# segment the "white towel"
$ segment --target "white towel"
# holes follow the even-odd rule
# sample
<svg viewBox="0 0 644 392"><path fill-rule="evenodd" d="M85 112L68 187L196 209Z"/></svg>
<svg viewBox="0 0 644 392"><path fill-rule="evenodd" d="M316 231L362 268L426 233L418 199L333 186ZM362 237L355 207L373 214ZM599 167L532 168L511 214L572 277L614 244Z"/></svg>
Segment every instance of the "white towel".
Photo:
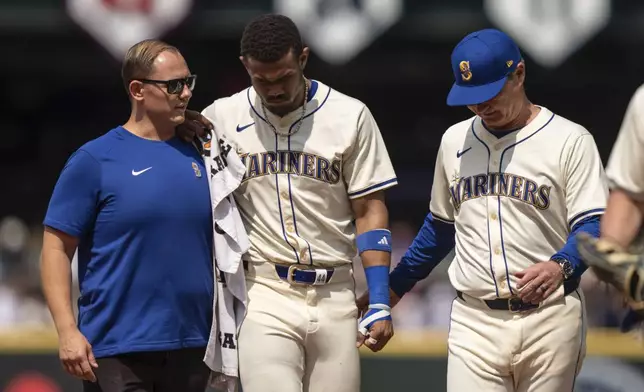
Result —
<svg viewBox="0 0 644 392"><path fill-rule="evenodd" d="M214 131L209 140L204 145L205 165L210 174L210 189L213 212L214 236L215 284L216 288L213 306L213 318L209 340L204 361L211 370L211 386L228 392L237 392L239 370L237 347L237 334L246 313L247 301L244 270L241 261L242 255L250 248L250 243L234 199L231 193L239 187L245 171L245 167L234 150L223 137L218 137Z"/></svg>

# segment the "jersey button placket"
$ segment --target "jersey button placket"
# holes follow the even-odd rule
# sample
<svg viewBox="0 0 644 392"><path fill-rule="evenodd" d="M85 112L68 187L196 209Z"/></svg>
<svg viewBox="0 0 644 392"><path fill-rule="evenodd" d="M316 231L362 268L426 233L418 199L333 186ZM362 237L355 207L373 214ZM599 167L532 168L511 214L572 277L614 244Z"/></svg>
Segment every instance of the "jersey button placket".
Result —
<svg viewBox="0 0 644 392"><path fill-rule="evenodd" d="M500 178L498 175L494 184L494 189L488 189L487 206L487 211L490 245L493 278L499 297L508 297L509 293L505 276L505 266L502 245L503 239L501 235L500 222L501 211L497 194L499 189ZM500 172L499 164L502 147L502 143L495 143L491 149L490 153L489 172L496 173Z"/></svg>
<svg viewBox="0 0 644 392"><path fill-rule="evenodd" d="M503 149L503 143L501 142L497 142L493 147L491 152L490 171L495 172L499 172L500 170L499 166L501 153Z"/></svg>
<svg viewBox="0 0 644 392"><path fill-rule="evenodd" d="M282 191L278 194L280 194L280 198L281 212L284 225L286 232L290 234L295 234L294 222L294 218L292 214L292 209L291 207L289 195L287 191Z"/></svg>
<svg viewBox="0 0 644 392"><path fill-rule="evenodd" d="M298 243L295 232L295 224L293 215L289 190L289 184L287 176L283 175L277 175L276 177L277 187L277 200L280 211L280 217L283 227L285 240L290 248L292 260L294 263L300 261L297 257L298 249ZM286 149L287 147L284 141L280 140L277 146L277 150Z"/></svg>

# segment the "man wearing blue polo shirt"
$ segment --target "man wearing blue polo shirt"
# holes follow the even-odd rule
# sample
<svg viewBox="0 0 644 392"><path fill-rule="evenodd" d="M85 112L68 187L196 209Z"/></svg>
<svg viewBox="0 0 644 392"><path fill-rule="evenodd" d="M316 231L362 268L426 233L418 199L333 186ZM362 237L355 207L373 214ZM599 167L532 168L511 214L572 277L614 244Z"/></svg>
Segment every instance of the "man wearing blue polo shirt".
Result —
<svg viewBox="0 0 644 392"><path fill-rule="evenodd" d="M58 332L60 357L64 368L68 373L84 380L84 391L121 392L204 392L210 372L203 361L211 325L214 287L213 270L213 233L209 181L201 156L194 146L175 137L175 127L184 121L185 111L197 78L191 74L184 59L176 48L157 40L147 40L132 46L124 59L122 75L132 106L131 116L125 125L117 127L84 145L69 158L56 184L44 222L45 228L41 267L43 289ZM74 319L70 298L70 260L77 249L78 255L80 293L78 321Z"/></svg>

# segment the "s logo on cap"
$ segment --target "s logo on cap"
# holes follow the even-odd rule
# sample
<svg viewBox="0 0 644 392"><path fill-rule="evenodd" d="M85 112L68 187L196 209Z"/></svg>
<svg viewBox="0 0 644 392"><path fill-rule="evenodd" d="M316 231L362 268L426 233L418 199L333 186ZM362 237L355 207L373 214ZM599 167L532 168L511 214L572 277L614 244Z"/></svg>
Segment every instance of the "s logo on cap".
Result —
<svg viewBox="0 0 644 392"><path fill-rule="evenodd" d="M470 69L469 61L461 61L459 65L460 70L462 79L465 81L469 81L472 77L472 73Z"/></svg>

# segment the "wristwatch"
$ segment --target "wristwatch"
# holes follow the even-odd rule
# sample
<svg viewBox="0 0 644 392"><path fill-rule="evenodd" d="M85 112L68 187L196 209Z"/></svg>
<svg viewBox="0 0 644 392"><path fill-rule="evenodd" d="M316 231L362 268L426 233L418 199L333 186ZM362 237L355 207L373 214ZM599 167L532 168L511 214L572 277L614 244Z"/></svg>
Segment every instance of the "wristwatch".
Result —
<svg viewBox="0 0 644 392"><path fill-rule="evenodd" d="M556 257L550 260L554 261L559 264L562 270L562 274L564 278L564 280L568 280L573 274L574 272L574 268L571 262L568 260L561 257Z"/></svg>

